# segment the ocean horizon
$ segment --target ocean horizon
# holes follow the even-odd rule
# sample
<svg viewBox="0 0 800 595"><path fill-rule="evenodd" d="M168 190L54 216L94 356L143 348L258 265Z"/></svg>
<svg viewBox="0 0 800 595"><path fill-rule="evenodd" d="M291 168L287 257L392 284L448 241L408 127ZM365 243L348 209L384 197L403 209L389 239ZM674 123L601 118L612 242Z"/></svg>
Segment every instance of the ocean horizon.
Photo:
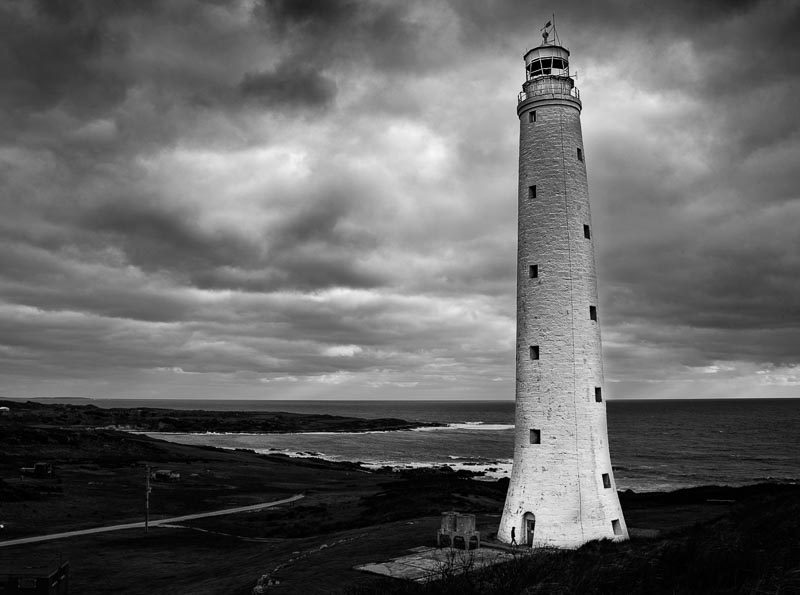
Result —
<svg viewBox="0 0 800 595"><path fill-rule="evenodd" d="M640 491L663 491L703 485L744 485L763 482L796 483L800 480L800 444L795 429L800 426L800 399L755 399L617 400L607 401L608 434L617 489ZM367 418L391 418L447 424L443 428L367 433L227 434L152 434L169 441L226 448L247 448L263 453L280 453L297 457L317 457L330 460L360 462L369 467L413 468L445 465L484 473L486 477L503 477L509 474L513 457L514 401L338 401L139 399L83 399L72 402L107 407L150 407L182 409L276 411L349 416Z"/></svg>

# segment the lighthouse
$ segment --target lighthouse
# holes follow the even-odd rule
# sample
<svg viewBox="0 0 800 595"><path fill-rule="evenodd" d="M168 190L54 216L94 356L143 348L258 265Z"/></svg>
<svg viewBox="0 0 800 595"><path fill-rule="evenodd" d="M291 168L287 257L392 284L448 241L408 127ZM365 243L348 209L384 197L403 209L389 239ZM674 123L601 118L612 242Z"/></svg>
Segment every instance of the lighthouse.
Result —
<svg viewBox="0 0 800 595"><path fill-rule="evenodd" d="M569 50L547 39L554 32L549 22L543 30L543 42L524 55L526 76L516 109L520 122L518 212L516 386L514 462L498 536L499 541L534 547L574 548L594 539L627 540L628 533L618 498L609 453L598 302L594 241L586 169L587 156L583 144L580 118L582 103L569 68Z"/></svg>

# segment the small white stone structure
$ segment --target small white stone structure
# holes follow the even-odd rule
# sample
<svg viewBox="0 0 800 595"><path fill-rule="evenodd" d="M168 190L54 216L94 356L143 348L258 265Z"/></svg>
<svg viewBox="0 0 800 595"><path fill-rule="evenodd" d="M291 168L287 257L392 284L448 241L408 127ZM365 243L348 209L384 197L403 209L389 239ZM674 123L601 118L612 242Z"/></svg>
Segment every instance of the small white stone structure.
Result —
<svg viewBox="0 0 800 595"><path fill-rule="evenodd" d="M476 522L475 515L471 514L463 514L452 511L443 513L440 528L437 532L437 546L441 547L442 543L442 538L446 538L450 546L454 547L456 538L463 539L464 549L470 549L471 540L475 537L476 543L476 548L480 548L481 544L480 536L480 532L476 530Z"/></svg>
<svg viewBox="0 0 800 595"><path fill-rule="evenodd" d="M526 78L516 111L520 119L516 379L516 425L513 469L498 535L500 541L535 547L573 548L593 539L627 539L628 533L616 491L608 447L594 247L580 115L582 104L569 71L569 50L548 42L546 32L543 44L525 53Z"/></svg>

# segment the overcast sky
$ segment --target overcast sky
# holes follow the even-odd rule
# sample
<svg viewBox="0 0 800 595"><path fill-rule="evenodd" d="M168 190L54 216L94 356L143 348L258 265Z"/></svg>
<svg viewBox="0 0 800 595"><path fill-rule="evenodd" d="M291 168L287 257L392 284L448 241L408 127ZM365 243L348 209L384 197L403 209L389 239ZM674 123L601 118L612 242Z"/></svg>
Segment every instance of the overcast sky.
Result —
<svg viewBox="0 0 800 595"><path fill-rule="evenodd" d="M7 2L0 4L0 358L1 396L277 398L513 399L518 122L514 108L524 77L523 53L540 42L539 30L557 5L538 1L407 2L299 1ZM584 106L582 118L596 241L607 394L611 398L800 396L800 5L795 2L558 2L556 20L561 41L570 49Z"/></svg>

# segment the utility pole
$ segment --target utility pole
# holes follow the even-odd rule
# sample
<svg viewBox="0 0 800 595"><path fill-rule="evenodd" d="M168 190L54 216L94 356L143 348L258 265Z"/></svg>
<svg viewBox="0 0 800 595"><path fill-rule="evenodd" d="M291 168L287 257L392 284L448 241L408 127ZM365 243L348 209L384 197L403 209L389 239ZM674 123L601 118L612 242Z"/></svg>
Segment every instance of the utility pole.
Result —
<svg viewBox="0 0 800 595"><path fill-rule="evenodd" d="M145 532L147 533L149 530L149 518L150 496L151 489L150 482L150 467L148 464L146 467L146 491L145 498L146 496L145 505Z"/></svg>

